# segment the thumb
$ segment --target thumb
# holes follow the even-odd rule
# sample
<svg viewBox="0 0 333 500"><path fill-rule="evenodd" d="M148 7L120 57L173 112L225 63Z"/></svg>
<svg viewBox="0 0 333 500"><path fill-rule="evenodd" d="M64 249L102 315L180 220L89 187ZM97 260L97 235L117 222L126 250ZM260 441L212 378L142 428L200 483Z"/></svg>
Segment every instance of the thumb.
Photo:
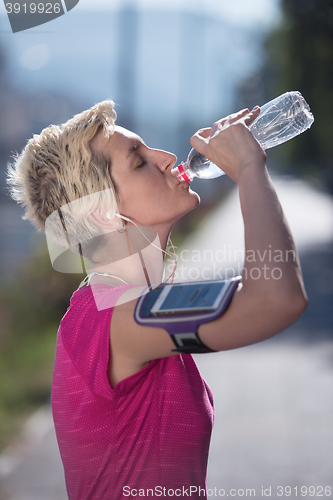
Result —
<svg viewBox="0 0 333 500"><path fill-rule="evenodd" d="M211 131L212 130L210 127L208 128L201 129L192 136L190 140L191 146L195 149L200 153L205 155L205 151L207 150L208 146L208 138L210 137Z"/></svg>

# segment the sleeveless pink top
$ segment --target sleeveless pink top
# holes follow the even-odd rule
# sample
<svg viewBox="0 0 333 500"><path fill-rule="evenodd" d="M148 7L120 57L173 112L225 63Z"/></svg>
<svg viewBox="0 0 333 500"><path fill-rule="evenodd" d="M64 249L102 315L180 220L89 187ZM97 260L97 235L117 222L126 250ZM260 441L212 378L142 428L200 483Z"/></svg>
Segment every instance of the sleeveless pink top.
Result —
<svg viewBox="0 0 333 500"><path fill-rule="evenodd" d="M138 372L120 382L112 390L108 378L110 324L113 307L97 311L91 286L77 290L72 296L70 306L62 321L58 332L52 391L52 407L58 443L64 468L69 500L113 500L142 497L157 498L173 496L180 498L206 498L206 473L209 445L214 416L212 393L200 375L191 354L185 354L154 360ZM97 288L102 301L104 296L111 306L128 287L122 286L112 289L105 285L92 285Z"/></svg>

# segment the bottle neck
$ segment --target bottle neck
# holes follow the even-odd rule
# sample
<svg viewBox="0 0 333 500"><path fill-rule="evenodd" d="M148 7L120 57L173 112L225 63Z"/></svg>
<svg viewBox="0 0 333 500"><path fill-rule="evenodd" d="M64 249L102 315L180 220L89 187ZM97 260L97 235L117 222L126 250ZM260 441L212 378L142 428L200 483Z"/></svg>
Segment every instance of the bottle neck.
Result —
<svg viewBox="0 0 333 500"><path fill-rule="evenodd" d="M177 166L173 167L172 171L176 176L179 181L191 182L193 180L193 176L190 171L187 164L183 162Z"/></svg>

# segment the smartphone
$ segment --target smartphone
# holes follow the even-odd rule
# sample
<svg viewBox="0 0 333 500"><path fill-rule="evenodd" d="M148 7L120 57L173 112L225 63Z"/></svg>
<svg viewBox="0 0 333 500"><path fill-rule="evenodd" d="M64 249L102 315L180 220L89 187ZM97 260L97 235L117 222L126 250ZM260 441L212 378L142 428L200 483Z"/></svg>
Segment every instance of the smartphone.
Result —
<svg viewBox="0 0 333 500"><path fill-rule="evenodd" d="M230 299L235 289L235 279L223 280L200 282L184 283L180 283L164 286L158 295L150 310L150 315L157 316L178 315L205 312L214 312L225 299Z"/></svg>

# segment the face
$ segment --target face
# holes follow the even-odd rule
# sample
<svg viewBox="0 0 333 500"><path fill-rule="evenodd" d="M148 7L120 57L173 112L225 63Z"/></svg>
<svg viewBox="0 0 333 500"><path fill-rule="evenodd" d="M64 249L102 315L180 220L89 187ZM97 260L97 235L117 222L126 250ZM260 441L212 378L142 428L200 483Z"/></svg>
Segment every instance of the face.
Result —
<svg viewBox="0 0 333 500"><path fill-rule="evenodd" d="M200 200L197 194L192 191L188 183L179 181L170 171L177 161L176 156L165 151L149 148L139 136L121 127L116 126L115 131L109 138L104 137L102 132L95 137L92 144L92 148L108 155L111 159L111 173L117 192L119 213L142 225L158 229L163 226L171 228L172 224L183 215L197 206Z"/></svg>

